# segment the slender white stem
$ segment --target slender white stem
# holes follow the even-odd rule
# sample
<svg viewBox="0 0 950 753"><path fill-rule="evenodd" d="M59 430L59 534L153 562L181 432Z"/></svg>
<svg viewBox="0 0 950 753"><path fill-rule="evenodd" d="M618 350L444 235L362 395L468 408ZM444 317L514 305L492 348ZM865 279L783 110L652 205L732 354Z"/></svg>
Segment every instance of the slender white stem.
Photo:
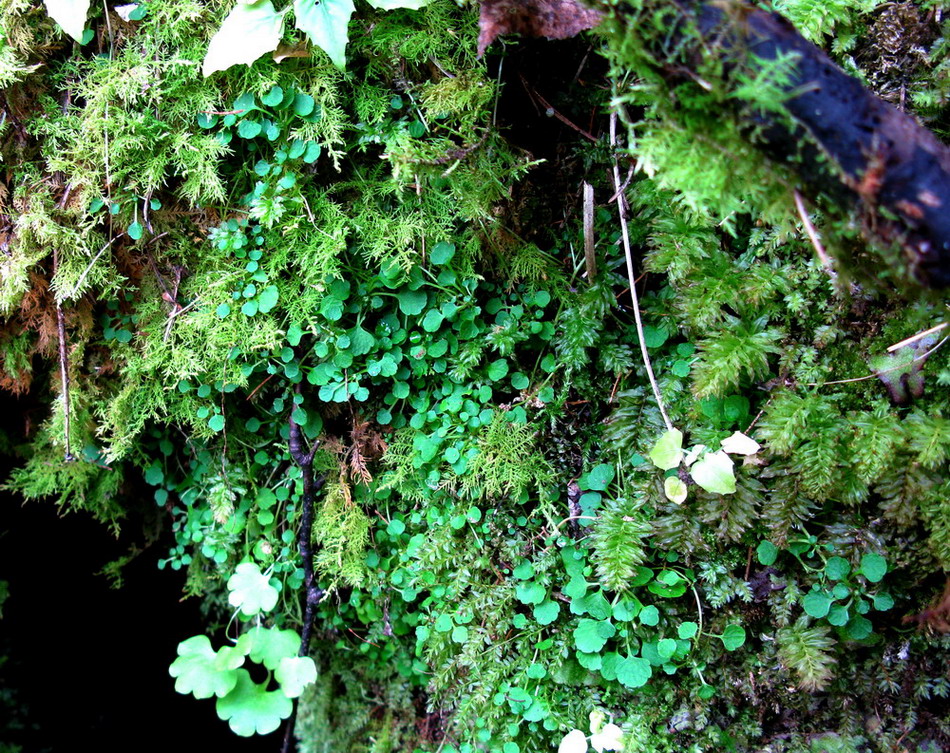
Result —
<svg viewBox="0 0 950 753"><path fill-rule="evenodd" d="M667 414L652 366L645 341L644 333L639 306L639 301L636 289L634 269L628 229L625 212L626 201L621 182L618 162L614 157L613 166L613 177L618 199L617 204L627 267L628 279L633 305L636 326L644 365L661 415L668 431L674 428ZM616 148L616 135L617 113L613 112L610 119L610 142L612 147Z"/></svg>

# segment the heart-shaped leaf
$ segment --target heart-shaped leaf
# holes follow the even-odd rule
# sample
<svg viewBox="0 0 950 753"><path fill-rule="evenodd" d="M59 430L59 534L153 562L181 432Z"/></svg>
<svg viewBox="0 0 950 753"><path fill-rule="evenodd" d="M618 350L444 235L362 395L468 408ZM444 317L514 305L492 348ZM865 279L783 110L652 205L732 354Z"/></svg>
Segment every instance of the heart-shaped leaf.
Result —
<svg viewBox="0 0 950 753"><path fill-rule="evenodd" d="M225 70L235 65L242 64L250 65L263 55L276 49L281 39L283 30L284 14L276 11L271 0L259 0L251 5L239 1L226 18L217 32L212 38L202 65L202 73L206 77L215 72Z"/></svg>
<svg viewBox="0 0 950 753"><path fill-rule="evenodd" d="M297 28L305 32L314 44L327 53L333 63L341 69L345 67L345 48L348 41L348 23L355 9L352 0L294 0L293 5Z"/></svg>
<svg viewBox="0 0 950 753"><path fill-rule="evenodd" d="M718 494L730 494L736 492L736 481L733 466L733 462L726 453L720 450L714 453L707 453L691 466L690 475L697 484L707 491Z"/></svg>

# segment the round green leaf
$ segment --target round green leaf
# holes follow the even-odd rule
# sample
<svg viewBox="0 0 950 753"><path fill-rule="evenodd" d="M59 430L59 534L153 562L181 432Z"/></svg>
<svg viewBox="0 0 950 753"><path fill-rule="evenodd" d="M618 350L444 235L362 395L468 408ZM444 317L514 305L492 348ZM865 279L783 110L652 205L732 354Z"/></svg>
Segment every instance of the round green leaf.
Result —
<svg viewBox="0 0 950 753"><path fill-rule="evenodd" d="M690 474L693 480L706 491L717 494L731 494L736 492L736 481L734 473L734 463L725 452L721 450L713 453L708 452L690 467Z"/></svg>
<svg viewBox="0 0 950 753"><path fill-rule="evenodd" d="M249 737L255 734L267 734L274 731L279 727L282 720L288 718L292 712L293 702L281 691L267 691L265 686L254 683L246 669L238 669L238 682L231 692L217 700L216 709L219 718L228 722L231 730L240 736Z"/></svg>
<svg viewBox="0 0 950 753"><path fill-rule="evenodd" d="M728 625L720 637L726 651L733 651L739 648L745 643L746 635L744 628L738 625Z"/></svg>
<svg viewBox="0 0 950 753"><path fill-rule="evenodd" d="M454 256L456 249L454 244L444 241L436 244L432 249L430 255L430 260L433 264L440 265L447 264Z"/></svg>
<svg viewBox="0 0 950 753"><path fill-rule="evenodd" d="M407 315L417 315L421 313L425 307L427 300L427 293L423 290L408 290L398 294L397 298L400 311Z"/></svg>
<svg viewBox="0 0 950 753"><path fill-rule="evenodd" d="M652 605L650 605L642 608L639 614L639 619L642 624L649 626L656 626L659 621L659 611L657 607Z"/></svg>
<svg viewBox="0 0 950 753"><path fill-rule="evenodd" d="M560 609L560 605L556 602L548 599L535 606L532 611L535 621L542 625L547 625L553 623L559 615Z"/></svg>
<svg viewBox="0 0 950 753"><path fill-rule="evenodd" d="M761 542L756 549L757 558L760 564L764 566L770 566L776 561L779 549L769 541L766 540Z"/></svg>
<svg viewBox="0 0 950 753"><path fill-rule="evenodd" d="M812 591L805 596L802 601L802 605L805 612L810 616L816 618L824 618L828 613L832 604L832 600L824 593L816 591Z"/></svg>
<svg viewBox="0 0 950 753"><path fill-rule="evenodd" d="M694 622L688 621L680 624L677 629L678 634L680 638L685 640L693 638L698 633L698 625Z"/></svg>
<svg viewBox="0 0 950 753"><path fill-rule="evenodd" d="M671 658L675 652L677 645L675 639L665 638L658 641L656 650L661 659L665 660Z"/></svg>
<svg viewBox="0 0 950 753"><path fill-rule="evenodd" d="M686 484L677 476L671 476L664 479L664 494L669 500L677 504L681 504L687 499L688 491Z"/></svg>
<svg viewBox="0 0 950 753"><path fill-rule="evenodd" d="M489 365L487 372L488 378L492 381L497 381L503 378L508 374L509 366L506 360L502 359L497 359Z"/></svg>
<svg viewBox="0 0 950 753"><path fill-rule="evenodd" d="M649 453L649 457L655 466L663 470L668 470L677 467L683 459L682 449L683 433L677 429L672 429L663 434Z"/></svg>
<svg viewBox="0 0 950 753"><path fill-rule="evenodd" d="M641 687L647 683L652 675L652 668L650 664L647 660L640 657L632 657L628 656L620 660L616 666L617 680L626 687L631 688L636 688Z"/></svg>
<svg viewBox="0 0 950 753"><path fill-rule="evenodd" d="M830 558L826 563L824 568L826 576L832 580L838 581L842 580L847 576L851 569L850 563L846 559L836 556Z"/></svg>
<svg viewBox="0 0 950 753"><path fill-rule="evenodd" d="M605 620L601 621L584 618L578 621L578 625L573 632L574 641L578 650L587 653L598 653L604 646L607 640L615 635L616 629L611 622Z"/></svg>
<svg viewBox="0 0 950 753"><path fill-rule="evenodd" d="M547 593L544 586L533 581L522 582L515 586L515 595L518 600L525 604L539 604L543 602Z"/></svg>
<svg viewBox="0 0 950 753"><path fill-rule="evenodd" d="M879 582L883 578L887 571L887 563L884 557L878 554L872 553L866 553L862 558L859 568L859 572L870 582L874 583Z"/></svg>
<svg viewBox="0 0 950 753"><path fill-rule="evenodd" d="M295 114L301 117L309 116L315 110L315 101L313 97L307 94L298 92L295 96L293 103L293 110Z"/></svg>
<svg viewBox="0 0 950 753"><path fill-rule="evenodd" d="M872 599L874 608L879 611L886 611L890 609L894 606L894 599L888 594L883 593L879 594L875 594Z"/></svg>

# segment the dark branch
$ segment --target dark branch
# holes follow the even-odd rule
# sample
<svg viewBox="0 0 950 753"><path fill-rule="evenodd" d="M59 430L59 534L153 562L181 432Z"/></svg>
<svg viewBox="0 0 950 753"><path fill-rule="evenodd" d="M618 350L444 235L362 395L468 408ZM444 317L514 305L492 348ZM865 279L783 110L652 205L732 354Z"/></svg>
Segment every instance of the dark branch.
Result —
<svg viewBox="0 0 950 753"><path fill-rule="evenodd" d="M323 591L317 586L314 573L312 545L311 538L314 520L314 506L315 496L326 482L325 474L315 479L313 471L313 459L318 446L316 442L308 451L300 426L290 417L289 424L289 449L292 459L300 466L303 486L302 503L303 512L297 540L298 549L303 562L305 607L299 655L304 657L308 654L312 631L313 618L317 607L323 596ZM281 751L287 753L291 750L293 732L297 711L297 702L286 726Z"/></svg>

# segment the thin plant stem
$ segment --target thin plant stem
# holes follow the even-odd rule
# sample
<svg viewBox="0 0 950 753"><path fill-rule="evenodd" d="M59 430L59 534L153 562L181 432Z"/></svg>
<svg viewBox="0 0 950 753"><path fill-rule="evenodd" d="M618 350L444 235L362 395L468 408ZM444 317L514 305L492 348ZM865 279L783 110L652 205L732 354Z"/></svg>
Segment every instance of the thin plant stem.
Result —
<svg viewBox="0 0 950 753"><path fill-rule="evenodd" d="M613 163L613 177L618 199L617 203L628 276L628 281L632 299L636 326L643 362L661 415L668 431L672 431L674 427L666 411L653 369L646 345L635 281L634 269L625 210L626 202L620 178L619 166L615 156ZM616 133L617 113L612 111L610 121L610 142L612 147L616 149Z"/></svg>

